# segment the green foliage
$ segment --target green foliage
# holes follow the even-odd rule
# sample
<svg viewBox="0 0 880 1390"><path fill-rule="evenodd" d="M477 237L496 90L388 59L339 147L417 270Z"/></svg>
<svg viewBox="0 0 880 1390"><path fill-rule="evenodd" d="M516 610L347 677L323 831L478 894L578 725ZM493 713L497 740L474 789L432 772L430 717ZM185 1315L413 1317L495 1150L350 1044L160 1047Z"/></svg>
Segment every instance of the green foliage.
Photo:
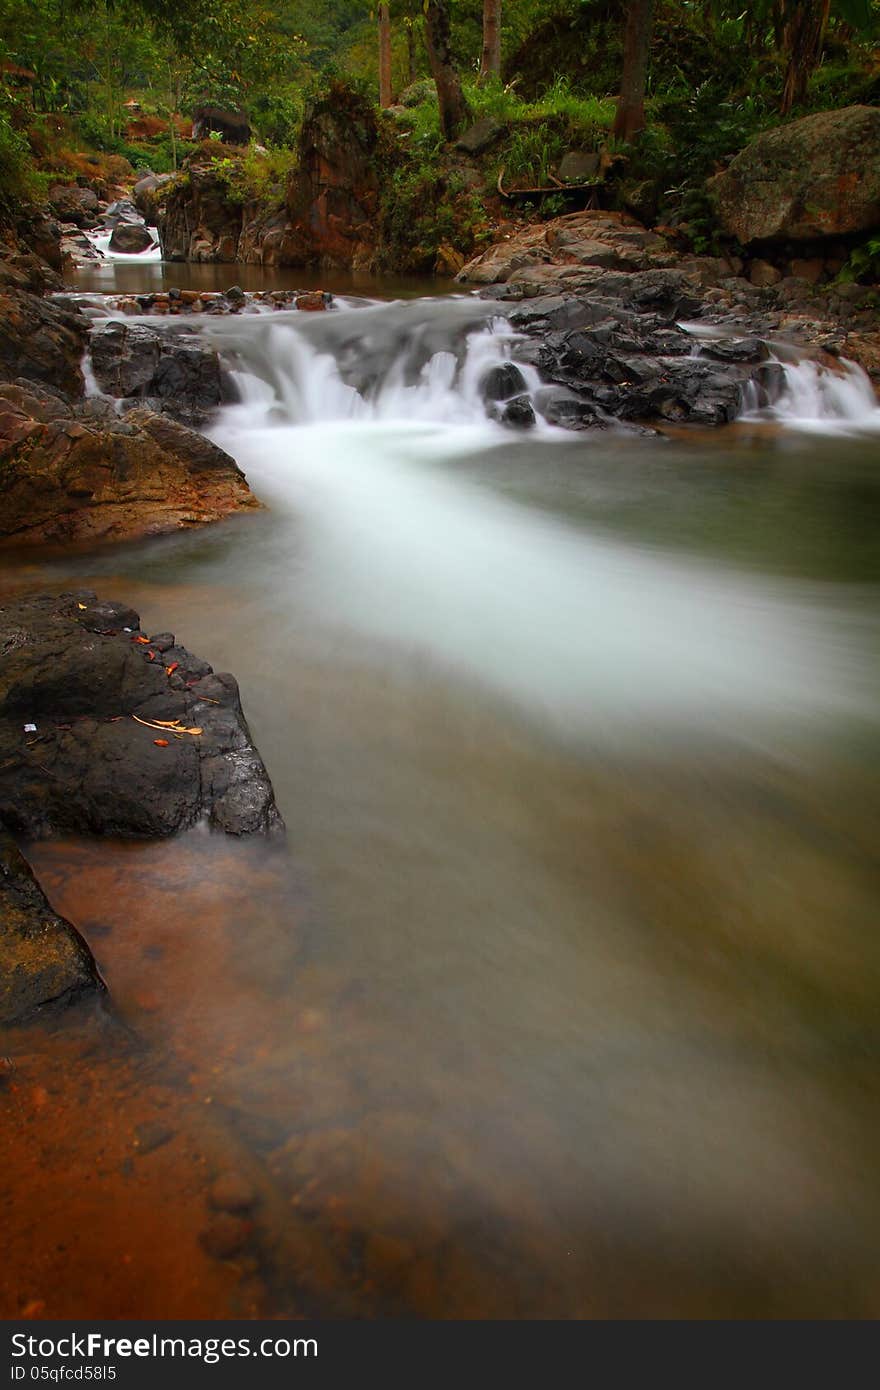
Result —
<svg viewBox="0 0 880 1390"><path fill-rule="evenodd" d="M873 236L852 249L846 263L840 272L838 280L845 283L861 282L866 283L877 283L880 279L880 236Z"/></svg>
<svg viewBox="0 0 880 1390"><path fill-rule="evenodd" d="M26 139L13 127L9 102L0 93L0 218L13 216L29 204L32 200L36 191L30 154Z"/></svg>

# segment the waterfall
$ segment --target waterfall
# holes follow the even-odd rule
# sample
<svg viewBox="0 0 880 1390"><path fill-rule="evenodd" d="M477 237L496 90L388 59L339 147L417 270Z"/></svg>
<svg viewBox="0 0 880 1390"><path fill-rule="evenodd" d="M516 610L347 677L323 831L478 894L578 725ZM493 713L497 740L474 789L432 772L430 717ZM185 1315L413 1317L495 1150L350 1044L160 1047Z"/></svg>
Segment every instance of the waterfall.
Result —
<svg viewBox="0 0 880 1390"><path fill-rule="evenodd" d="M880 431L880 405L867 373L854 362L842 358L834 369L808 357L787 360L781 353L774 353L770 360L776 367L776 381L768 393L752 382L747 384L742 418L748 420L772 420L799 430L823 433Z"/></svg>
<svg viewBox="0 0 880 1390"><path fill-rule="evenodd" d="M238 410L239 419L257 425L273 421L302 424L348 420L426 422L440 424L487 424L483 385L492 369L507 367L514 385L501 396L530 395L542 384L535 368L525 363L512 364L517 343L522 341L492 302L451 298L381 304L341 300L337 309L313 316L294 311L221 318L204 327L205 336L217 347L232 370L243 404Z"/></svg>

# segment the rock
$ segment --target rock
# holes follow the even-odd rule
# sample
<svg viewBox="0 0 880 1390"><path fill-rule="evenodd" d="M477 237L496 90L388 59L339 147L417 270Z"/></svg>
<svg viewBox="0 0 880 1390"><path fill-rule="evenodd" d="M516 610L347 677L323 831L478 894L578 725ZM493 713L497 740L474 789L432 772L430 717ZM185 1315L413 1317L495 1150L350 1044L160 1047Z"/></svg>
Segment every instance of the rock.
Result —
<svg viewBox="0 0 880 1390"><path fill-rule="evenodd" d="M41 297L41 289L34 293L34 287L46 285L43 271L19 264L19 258L0 259L0 375L6 379L22 377L79 396L83 390L81 363L89 322L78 312Z"/></svg>
<svg viewBox="0 0 880 1390"><path fill-rule="evenodd" d="M255 1205L256 1195L252 1185L240 1174L234 1171L229 1171L219 1175L212 1184L209 1194L209 1204L217 1210L231 1212L247 1211Z"/></svg>
<svg viewBox="0 0 880 1390"><path fill-rule="evenodd" d="M512 236L495 244L466 264L456 278L462 283L519 285L543 283L542 272L555 290L567 271L574 280L586 283L591 269L616 268L635 271L666 267L674 261L668 242L622 213L590 210L560 217L543 224L527 226Z"/></svg>
<svg viewBox="0 0 880 1390"><path fill-rule="evenodd" d="M234 461L206 438L168 418L137 408L120 419L108 404L95 399L72 404L48 390L26 384L0 385L0 543L26 545L54 542L119 540L195 526L259 505Z"/></svg>
<svg viewBox="0 0 880 1390"><path fill-rule="evenodd" d="M25 860L8 834L0 827L0 1026L22 1023L39 1011L66 1006L88 996L97 996L104 988L90 950L71 924L54 913ZM17 639L7 628L4 642Z"/></svg>
<svg viewBox="0 0 880 1390"><path fill-rule="evenodd" d="M208 140L212 133L220 135L223 143L228 145L247 146L251 137L251 129L247 118L243 112L208 104L202 104L194 108L193 113L192 140Z"/></svg>
<svg viewBox="0 0 880 1390"><path fill-rule="evenodd" d="M530 428L536 423L535 413L530 398L526 395L521 395L505 403L498 416L500 423L516 429Z"/></svg>
<svg viewBox="0 0 880 1390"><path fill-rule="evenodd" d="M95 595L87 592L12 601L0 608L0 647L5 653L0 675L0 815L17 832L37 837L52 833L95 833L137 837L170 835L202 819L231 834L265 833L281 826L268 776L250 737L233 676L217 675L180 645L171 648L158 660L149 660L150 645L125 629L137 615L121 605L96 605ZM163 732L137 721L175 720L202 733L169 739L167 748L153 743ZM24 734L24 723L36 723L36 734ZM173 657L179 665L171 677L166 670Z"/></svg>
<svg viewBox="0 0 880 1390"><path fill-rule="evenodd" d="M807 116L761 134L739 153L726 170L710 179L708 188L724 230L744 244L767 240L807 240L865 232L880 226L880 108L865 106L852 106Z"/></svg>
<svg viewBox="0 0 880 1390"><path fill-rule="evenodd" d="M505 401L526 391L526 383L522 373L513 362L496 366L490 369L480 382L480 392L484 401L491 402Z"/></svg>
<svg viewBox="0 0 880 1390"><path fill-rule="evenodd" d="M876 385L880 384L880 332L849 333L844 342L841 355L858 363L868 374Z"/></svg>
<svg viewBox="0 0 880 1390"><path fill-rule="evenodd" d="M304 116L298 148L298 161L287 186L286 209L290 222L302 229L304 263L330 267L368 269L375 254L379 187L378 148L378 127L375 108L364 96L338 82L332 82L327 93L309 103Z"/></svg>
<svg viewBox="0 0 880 1390"><path fill-rule="evenodd" d="M433 268L434 274L443 277L454 278L463 268L466 259L464 255L446 243L442 243L438 248L437 257Z"/></svg>
<svg viewBox="0 0 880 1390"><path fill-rule="evenodd" d="M313 291L298 295L294 302L297 310L309 312L325 311L331 298L322 291Z"/></svg>
<svg viewBox="0 0 880 1390"><path fill-rule="evenodd" d="M767 288L779 283L782 278L781 272L766 260L758 259L752 262L749 273L750 284L760 288Z"/></svg>
<svg viewBox="0 0 880 1390"><path fill-rule="evenodd" d="M65 185L57 184L50 187L48 194L48 202L54 214L61 220L74 223L78 226L94 226L99 204L97 196L91 188L74 185Z"/></svg>
<svg viewBox="0 0 880 1390"><path fill-rule="evenodd" d="M120 221L114 228L109 244L109 250L126 254L139 254L152 249L155 245L153 238L143 222L126 222Z"/></svg>
<svg viewBox="0 0 880 1390"><path fill-rule="evenodd" d="M147 1154L165 1145L174 1137L174 1131L168 1126L159 1121L152 1121L139 1124L135 1129L135 1145L140 1153Z"/></svg>
<svg viewBox="0 0 880 1390"><path fill-rule="evenodd" d="M504 123L488 116L479 119L459 137L455 143L455 148L469 155L477 155L481 154L493 146L505 133L506 127Z"/></svg>
<svg viewBox="0 0 880 1390"><path fill-rule="evenodd" d="M188 162L182 174L170 184L163 209L157 220L164 258L174 261L196 261L210 263L232 263L236 261L243 220L242 204L233 199L228 181L214 166L210 158L198 154Z"/></svg>
<svg viewBox="0 0 880 1390"><path fill-rule="evenodd" d="M213 1259L227 1259L239 1254L247 1242L250 1232L249 1224L233 1215L224 1213L214 1218L199 1236L199 1241L203 1248Z"/></svg>
<svg viewBox="0 0 880 1390"><path fill-rule="evenodd" d="M574 150L569 150L562 158L557 171L558 178L564 183L580 183L596 178L600 168L600 155L594 151Z"/></svg>
<svg viewBox="0 0 880 1390"><path fill-rule="evenodd" d="M203 426L220 406L238 399L233 381L221 365L218 353L208 347L195 335L188 335L112 320L94 325L90 340L92 367L101 391L126 401L126 408L142 403L187 425Z"/></svg>
<svg viewBox="0 0 880 1390"><path fill-rule="evenodd" d="M825 263L821 257L813 257L809 258L794 258L790 263L790 274L812 285L817 284L823 277L825 270Z"/></svg>

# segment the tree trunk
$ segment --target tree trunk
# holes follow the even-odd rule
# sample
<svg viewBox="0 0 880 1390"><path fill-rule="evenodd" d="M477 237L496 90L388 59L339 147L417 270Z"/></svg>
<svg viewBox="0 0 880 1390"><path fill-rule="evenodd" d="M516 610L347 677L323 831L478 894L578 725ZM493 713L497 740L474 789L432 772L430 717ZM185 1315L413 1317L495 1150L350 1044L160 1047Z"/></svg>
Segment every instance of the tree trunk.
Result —
<svg viewBox="0 0 880 1390"><path fill-rule="evenodd" d="M622 141L631 142L645 126L644 102L652 23L653 0L629 0L626 21L620 93L612 134Z"/></svg>
<svg viewBox="0 0 880 1390"><path fill-rule="evenodd" d="M380 3L378 7L379 51L379 107L386 108L392 104L391 48L390 12L388 3Z"/></svg>
<svg viewBox="0 0 880 1390"><path fill-rule="evenodd" d="M810 77L820 61L830 7L830 0L787 0L784 6L783 49L786 60L786 70L779 112L787 116L793 107L805 100Z"/></svg>
<svg viewBox="0 0 880 1390"><path fill-rule="evenodd" d="M480 73L481 82L490 76L500 77L501 67L501 0L484 0L483 13L483 34Z"/></svg>
<svg viewBox="0 0 880 1390"><path fill-rule="evenodd" d="M437 88L441 130L446 141L452 141L470 117L470 111L462 90L459 74L451 51L448 0L427 0L425 10L426 40L431 71Z"/></svg>
<svg viewBox="0 0 880 1390"><path fill-rule="evenodd" d="M408 70L408 83L413 84L417 78L417 62L415 21L409 17L405 22L406 27Z"/></svg>

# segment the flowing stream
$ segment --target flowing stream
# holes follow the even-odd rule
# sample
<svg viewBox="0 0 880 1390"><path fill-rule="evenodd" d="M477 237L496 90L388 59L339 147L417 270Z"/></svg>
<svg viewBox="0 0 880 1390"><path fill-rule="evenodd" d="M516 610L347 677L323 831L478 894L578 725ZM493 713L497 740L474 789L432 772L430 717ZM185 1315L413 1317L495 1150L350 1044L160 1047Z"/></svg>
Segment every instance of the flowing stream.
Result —
<svg viewBox="0 0 880 1390"><path fill-rule="evenodd" d="M242 400L216 418L211 436L238 459L268 510L203 531L24 567L3 583L32 587L76 580L134 603L147 630L170 629L217 668L233 670L289 829L286 850L232 844L195 832L167 846L35 845L29 852L57 904L81 926L105 970L119 1016L161 1061L160 1075L133 1070L128 1091L100 1069L120 1045L103 1033L84 1044L93 1107L111 1098L122 1116L162 1102L178 1137L137 1161L142 1202L182 1211L201 1201L190 1133L210 1166L245 1168L260 1193L252 1245L209 1273L153 1246L146 1213L114 1292L93 1292L92 1310L143 1298L144 1280L164 1277L165 1313L277 1310L365 1316L877 1316L879 1233L877 827L879 486L876 400L855 367L832 376L778 348L786 385L777 402L724 431L642 437L614 429L573 436L543 423L521 435L488 420L478 386L487 369L516 356L517 340L494 306L468 297L374 302L349 294L326 314L258 313L199 321L234 373ZM67 1168L91 1159L90 1135L71 1124ZM120 1206L140 1200L107 1158L106 1186ZM116 1238L98 1221L77 1276ZM49 1313L75 1316L59 1267ZM40 1065L72 1085L63 1042ZM182 1215L173 1252L190 1238ZM522 368L538 406L540 382Z"/></svg>

